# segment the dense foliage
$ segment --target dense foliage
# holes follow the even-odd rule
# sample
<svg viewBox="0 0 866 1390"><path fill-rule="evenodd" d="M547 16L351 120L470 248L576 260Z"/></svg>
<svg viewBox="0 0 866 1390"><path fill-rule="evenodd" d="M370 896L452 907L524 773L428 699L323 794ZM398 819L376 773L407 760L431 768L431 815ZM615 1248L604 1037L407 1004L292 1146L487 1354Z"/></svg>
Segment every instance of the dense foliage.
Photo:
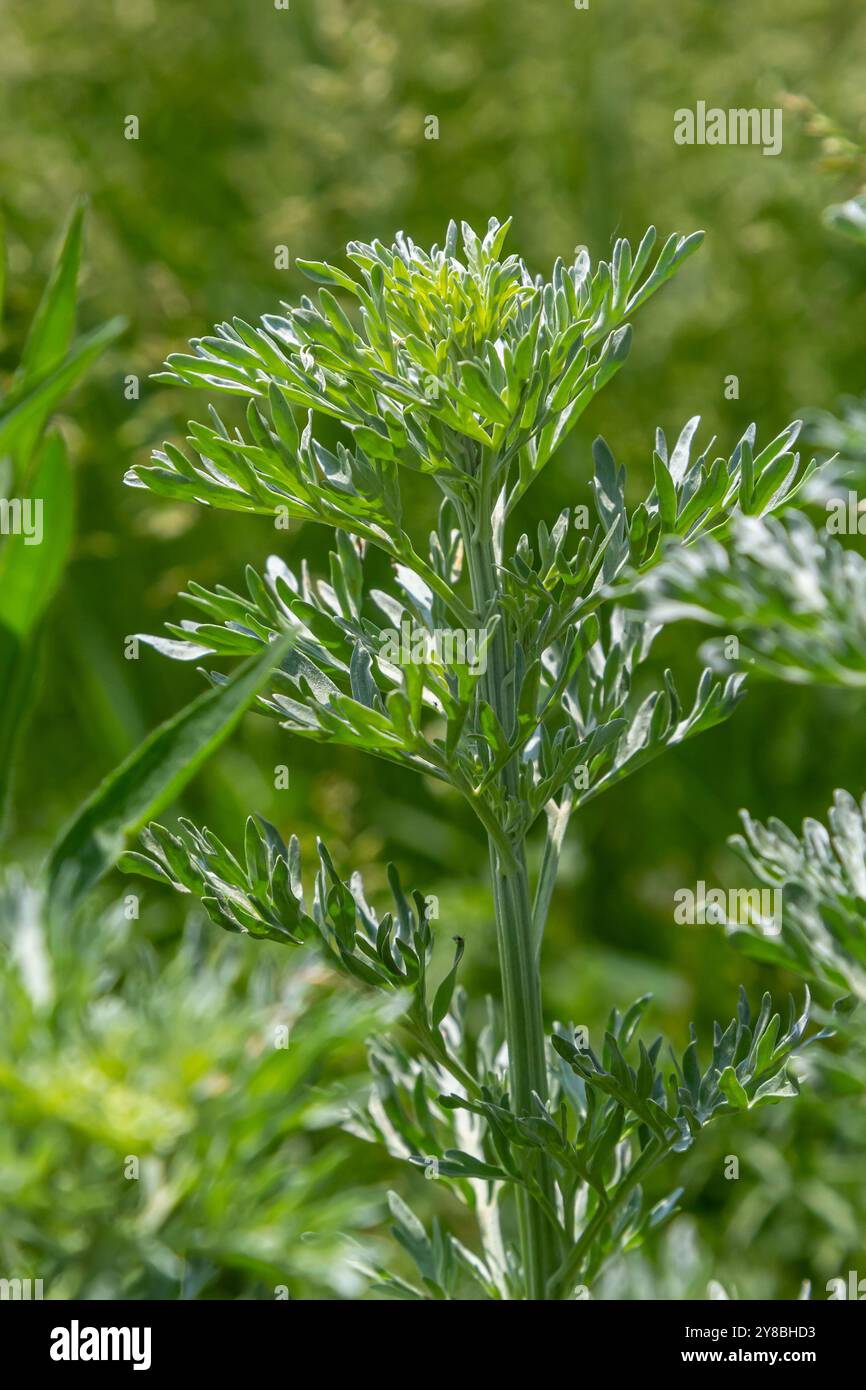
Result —
<svg viewBox="0 0 866 1390"><path fill-rule="evenodd" d="M696 1033L673 1073L664 1074L660 1037L627 1060L647 998L612 1016L597 1055L584 1027L544 1038L543 937L566 827L574 810L660 753L730 716L739 698L739 676L716 684L705 670L691 711L683 719L673 675L638 704L629 700L633 673L646 659L657 629L620 604L669 570L679 548L689 554L748 519L771 518L797 498L815 470L791 450L798 424L757 452L752 425L729 457L690 456L698 420L689 421L671 450L658 432L652 491L629 513L624 476L603 439L595 442L594 529L579 506L512 546L525 495L594 397L616 374L629 351L632 315L674 274L702 238L671 235L656 256L654 227L634 251L624 238L595 269L582 250L570 267L558 260L547 283L504 249L509 226L492 219L485 236L450 222L443 245L426 252L401 233L393 245L349 243L357 277L322 262L301 263L319 294L254 327L238 319L168 359L166 377L180 384L248 398L245 429L230 430L213 407L210 426L190 426L195 461L168 443L127 480L165 496L338 527L328 583L269 560L267 581L248 571L248 601L221 587L189 595L212 622L185 622L151 644L174 659L271 653L274 690L259 699L288 733L369 752L440 781L468 802L488 838L500 981L480 1037L455 982L465 943L433 996L427 990L433 944L429 900L416 893L413 908L391 870L393 910L380 918L368 904L360 877L344 883L323 844L312 907L306 907L297 837L288 847L268 821L248 821L243 864L207 831L186 823L181 837L154 824L125 864L199 896L210 917L231 931L296 945L318 938L331 964L374 989L412 991L403 1022L414 1047L408 1054L376 1044L374 1068L393 1093L388 1126L427 1174L453 1182L477 1212L477 1249L435 1226L432 1237L395 1193L396 1234L415 1261L425 1292L385 1269L379 1287L404 1299L473 1297L567 1299L585 1291L610 1256L636 1246L675 1209L678 1191L647 1210L643 1182L668 1156L684 1151L717 1112L757 1109L798 1093L788 1062L803 1040L810 1004L782 1030L768 994L753 1026L744 992L736 1020L714 1028L712 1059L700 1068ZM425 474L443 498L427 556L419 553L406 518L402 477ZM365 591L366 548L390 558L396 589ZM528 835L543 813L548 823L544 853L534 885L525 860ZM474 659L438 643L451 621L474 634ZM321 417L336 419L346 434L332 452L317 437ZM54 856L60 864L78 854L74 829ZM463 1146L459 1111L476 1117L470 1145ZM86 816L98 827L110 788L94 800ZM351 319L334 292L355 300ZM237 679L211 675L221 693Z"/></svg>

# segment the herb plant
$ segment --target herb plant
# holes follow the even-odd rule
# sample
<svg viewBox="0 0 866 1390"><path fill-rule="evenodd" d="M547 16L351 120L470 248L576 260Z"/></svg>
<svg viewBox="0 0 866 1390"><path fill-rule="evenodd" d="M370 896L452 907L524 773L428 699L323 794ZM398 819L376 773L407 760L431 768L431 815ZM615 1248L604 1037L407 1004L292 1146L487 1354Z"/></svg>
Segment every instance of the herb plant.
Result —
<svg viewBox="0 0 866 1390"><path fill-rule="evenodd" d="M744 518L769 527L811 474L795 452L796 423L760 448L752 426L727 458L696 446L696 419L671 443L658 431L649 495L629 506L625 470L598 439L588 505L576 504L530 538L518 528L523 497L628 355L632 318L699 245L700 235L669 237L656 256L653 228L634 251L623 238L594 270L584 250L544 282L503 249L509 226L492 220L485 235L450 224L443 247L424 251L400 233L393 246L349 244L354 274L320 263L298 263L319 292L253 326L237 318L168 360L160 379L246 399L244 423L228 424L211 406L208 422L191 424L188 453L169 443L127 480L168 498L332 527L336 537L327 581L291 569L280 556L247 573L245 593L191 583L185 597L198 613L145 640L175 660L247 657L257 671L244 696L295 736L373 753L443 784L472 807L487 838L501 983L500 998L476 1008L457 982L461 958L475 943L459 939L444 973L433 961L435 916L422 893L407 894L392 867L390 908L381 915L368 903L359 876L344 878L321 843L314 886L303 889L299 842L252 816L240 858L205 829L183 822L176 833L152 823L124 865L199 897L211 918L226 929L291 945L314 943L334 968L365 987L394 994L400 1010L392 1033L371 1043L372 1100L351 1128L451 1185L475 1216L477 1239L471 1247L436 1223L430 1234L399 1197L391 1195L395 1235L417 1264L419 1284L380 1269L379 1290L401 1298L569 1299L586 1289L609 1256L636 1246L677 1208L678 1190L650 1208L643 1195L647 1176L718 1114L763 1107L797 1092L787 1061L803 1040L809 1006L781 1026L767 995L754 1019L745 998L701 1058L696 1035L672 1064L637 1036L648 999L612 1012L603 1040L591 1044L584 1030L545 1024L542 991L543 936L568 820L580 807L666 750L728 718L742 695L742 674L703 674L687 707L670 672L638 702L630 694L660 626L632 603L674 541L686 557L695 543L725 548ZM438 489L438 522L426 546L412 533L406 483ZM388 591L367 586L368 555L375 548L392 562ZM539 874L530 882L526 844L538 821L546 833ZM113 829L121 834L141 819L142 799ZM209 678L219 693L236 679L214 669Z"/></svg>
<svg viewBox="0 0 866 1390"><path fill-rule="evenodd" d="M321 1146L321 1131L331 1109L360 1095L359 1050L365 1036L381 1025L379 1000L321 988L313 963L299 971L288 958L246 953L238 939L214 935L192 921L170 957L145 940L123 901L70 914L49 912L40 885L22 867L0 870L0 1160L5 1179L0 1201L3 1271L44 1279L46 1299L184 1299L258 1297L353 1297L364 1284L345 1256L374 1258L368 1229L379 1214L350 1137ZM69 1183L70 1164L80 1178Z"/></svg>

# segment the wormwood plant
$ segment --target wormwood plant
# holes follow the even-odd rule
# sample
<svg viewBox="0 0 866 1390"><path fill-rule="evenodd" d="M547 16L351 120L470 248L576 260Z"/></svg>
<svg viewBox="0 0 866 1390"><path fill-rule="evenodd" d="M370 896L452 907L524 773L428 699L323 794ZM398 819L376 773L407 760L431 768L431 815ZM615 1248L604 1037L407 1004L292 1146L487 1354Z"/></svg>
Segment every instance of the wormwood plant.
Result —
<svg viewBox="0 0 866 1390"><path fill-rule="evenodd" d="M335 1101L321 1087L323 1064L348 1096L361 1094L355 1049L378 1023L380 1000L322 988L313 970L295 970L285 953L246 953L240 941L190 923L178 950L162 959L125 916L122 903L70 915L49 913L32 873L15 868L0 872L0 1151L0 1256L5 1274L39 1274L48 1298L270 1298L281 1285L304 1297L350 1297L364 1282L345 1262L347 1238L362 1252L376 1211L348 1137L322 1151L315 1135ZM270 1044L277 1028L291 1029L292 1048L276 1049Z"/></svg>
<svg viewBox="0 0 866 1390"><path fill-rule="evenodd" d="M336 536L327 581L272 556L261 574L249 568L243 593L191 583L186 597L200 616L170 625L170 637L144 639L176 660L273 655L273 671L257 706L298 737L370 752L447 785L472 808L487 836L502 992L480 1018L456 982L461 958L475 943L456 939L452 966L431 980L434 927L425 897L406 894L393 867L389 911L374 911L356 874L345 881L322 844L312 894L304 893L298 841L251 817L240 859L206 830L182 821L176 834L153 823L124 865L198 896L214 921L227 929L292 945L312 942L349 978L405 1000L394 1033L371 1044L374 1099L353 1127L451 1185L477 1219L474 1249L436 1225L430 1235L400 1199L392 1197L396 1236L418 1265L419 1287L382 1270L378 1286L395 1297L568 1299L589 1283L609 1255L636 1246L677 1207L678 1190L648 1209L644 1180L719 1113L759 1108L796 1092L787 1061L802 1041L808 1015L792 1009L783 1028L766 995L754 1020L744 997L701 1061L695 1033L681 1058L665 1061L660 1037L647 1045L637 1037L648 999L613 1013L601 1041L567 1026L545 1027L541 971L543 935L567 822L576 810L659 754L729 717L740 697L742 676L702 676L690 705L683 706L671 672L638 703L630 692L659 628L621 602L676 537L685 549L707 535L723 545L739 516L770 517L794 499L811 471L794 451L796 423L759 449L751 426L728 457L694 446L698 421L690 421L673 444L657 433L651 491L627 506L624 469L598 439L589 505L575 504L530 539L517 525L524 496L629 351L631 318L695 251L701 235L671 236L657 253L651 228L634 251L623 238L594 270L584 250L544 282L503 249L509 225L492 221L484 238L451 223L443 246L424 251L400 233L393 246L349 244L354 275L321 263L300 263L319 292L255 327L237 318L169 360L161 379L247 399L244 424L229 426L211 406L208 422L190 425L189 454L168 444L127 480L170 498L331 526ZM439 490L438 522L425 546L412 534L403 484L408 475ZM364 573L371 548L391 560L391 588L369 588ZM540 871L531 883L525 847L537 821L546 828ZM322 416L340 440L328 448L317 432ZM223 690L231 678L211 670L210 681Z"/></svg>

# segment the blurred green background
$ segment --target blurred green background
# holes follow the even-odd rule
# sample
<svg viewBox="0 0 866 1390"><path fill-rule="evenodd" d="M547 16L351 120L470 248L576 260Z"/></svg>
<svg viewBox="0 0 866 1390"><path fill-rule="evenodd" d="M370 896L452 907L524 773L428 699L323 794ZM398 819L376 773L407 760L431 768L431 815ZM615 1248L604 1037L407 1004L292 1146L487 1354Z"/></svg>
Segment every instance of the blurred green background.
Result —
<svg viewBox="0 0 866 1390"><path fill-rule="evenodd" d="M122 485L124 470L162 440L182 437L190 397L147 380L167 353L226 317L252 318L303 292L294 257L339 261L345 242L408 232L420 243L441 239L448 219L514 215L511 243L537 271L583 244L603 258L615 234L707 230L704 248L640 321L629 365L584 419L527 504L526 527L588 497L590 441L603 432L639 487L649 478L655 426L674 434L695 413L726 455L751 419L765 440L806 408L834 409L841 396L866 390L866 254L822 225L821 209L863 187L865 10L845 0L735 0L721 7L680 0L656 8L630 0L507 5L479 0L292 0L285 10L266 0L122 0L96 7L72 0L7 5L0 21L0 162L9 276L0 368L12 370L69 207L82 194L91 200L80 318L86 328L120 312L130 328L66 407L63 426L76 466L79 536L45 636L41 697L25 735L5 859L23 864L24 881L75 805L143 734L197 693L200 677L147 651L127 662L123 638L183 615L175 596L189 579L234 586L273 549L321 563L329 538L306 527L276 534L267 520L160 503ZM115 962L86 968L63 933L46 945L70 987L10 1028L0 1069L0 1107L11 1127L0 1185L3 1267L50 1271L55 1295L262 1296L283 1282L293 1295L350 1296L363 1286L336 1242L340 1230L382 1244L382 1191L413 1179L328 1123L327 1099L358 1089L365 1019L356 1008L337 1054L328 1044L340 1012L327 979L306 978L270 944L254 965L183 919L177 902L149 886L138 922L117 923L118 878L77 931ZM609 1007L653 989L656 1021L681 1041L689 1023L730 1015L737 986L788 985L738 957L712 929L673 926L675 887L740 881L725 844L740 806L791 821L824 813L836 785L860 794L866 782L866 718L856 695L756 687L733 720L594 802L573 826L550 924L545 983L548 1012L596 1025ZM681 1163L692 1262L662 1244L610 1287L611 1296L679 1296L671 1264L753 1296L794 1297L801 1282L866 1268L863 1103L836 1099L825 1077L798 1103L728 1136L743 1165L739 1183L722 1178L725 1134ZM178 807L235 843L251 808L310 843L321 832L342 868L364 868L374 893L393 857L409 882L440 897L442 926L467 936L466 983L496 986L484 846L458 806L398 770L289 740L267 721L249 717ZM167 1133L100 1127L91 1105L70 1108L62 1078L77 1049L177 1113ZM783 153L768 159L758 147L676 147L672 113L699 100L718 106L785 106ZM289 1079L258 1073L246 1053L254 1013L302 996L311 1045ZM657 663L695 672L699 634L683 625L658 642ZM153 1152L151 1193L111 1187L118 1154ZM164 1085L199 992L215 991L193 1029L201 1056ZM34 1081L29 1101L9 1080L17 1061L36 1050L53 1086ZM413 500L418 538L431 528L433 495L419 486ZM127 1019L123 1044L103 1032L105 1008ZM289 790L274 791L274 766L291 766ZM17 987L9 976L2 995L11 1017ZM128 376L139 377L140 399L125 398ZM439 119L438 140L425 139L426 117ZM215 1098L200 1081L228 1077ZM138 139L124 138L128 116L138 117Z"/></svg>

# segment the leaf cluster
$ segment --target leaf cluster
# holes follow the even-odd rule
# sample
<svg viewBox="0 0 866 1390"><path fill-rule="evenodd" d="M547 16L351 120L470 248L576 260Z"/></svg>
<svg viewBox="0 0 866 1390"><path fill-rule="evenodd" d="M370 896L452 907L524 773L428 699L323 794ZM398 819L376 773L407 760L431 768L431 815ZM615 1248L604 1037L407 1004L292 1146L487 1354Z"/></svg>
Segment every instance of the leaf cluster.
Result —
<svg viewBox="0 0 866 1390"><path fill-rule="evenodd" d="M152 467L135 468L130 480L163 494L264 512L283 502L298 516L328 522L399 545L400 511L395 499L399 468L435 474L447 491L462 496L480 485L479 452L496 461L496 490L509 486L506 509L510 511L595 396L623 364L631 337L625 321L665 283L698 245L703 234L670 237L651 265L656 235L651 227L634 252L625 238L615 242L611 259L593 268L584 249L570 267L558 260L547 283L532 277L518 255L500 259L509 225L492 219L483 238L465 224L450 223L443 246L424 250L401 233L392 245L350 243L346 251L356 275L314 261L298 265L319 287L316 301L308 297L282 315L266 315L257 328L237 320L192 343L192 353L169 356L162 380L248 397L247 432L231 436L216 416L211 428L194 427L191 439L198 461L192 463L169 445ZM289 407L335 418L351 435L354 447L331 453L298 432Z"/></svg>
<svg viewBox="0 0 866 1390"><path fill-rule="evenodd" d="M866 1000L866 797L859 802L845 790L836 790L827 825L808 817L799 836L776 817L763 824L742 811L743 834L732 837L730 842L761 882L782 893L782 931L773 937L748 928L731 928L735 940L748 954L783 966L853 997L851 1001Z"/></svg>
<svg viewBox="0 0 866 1390"><path fill-rule="evenodd" d="M861 688L866 682L866 562L857 551L842 546L835 538L815 529L805 515L795 511L785 518L741 518L735 524L729 548L710 540L689 549L673 544L662 562L642 583L641 598L651 617L663 622L686 618L699 621L740 638L740 660L760 675L798 684L814 683Z"/></svg>

